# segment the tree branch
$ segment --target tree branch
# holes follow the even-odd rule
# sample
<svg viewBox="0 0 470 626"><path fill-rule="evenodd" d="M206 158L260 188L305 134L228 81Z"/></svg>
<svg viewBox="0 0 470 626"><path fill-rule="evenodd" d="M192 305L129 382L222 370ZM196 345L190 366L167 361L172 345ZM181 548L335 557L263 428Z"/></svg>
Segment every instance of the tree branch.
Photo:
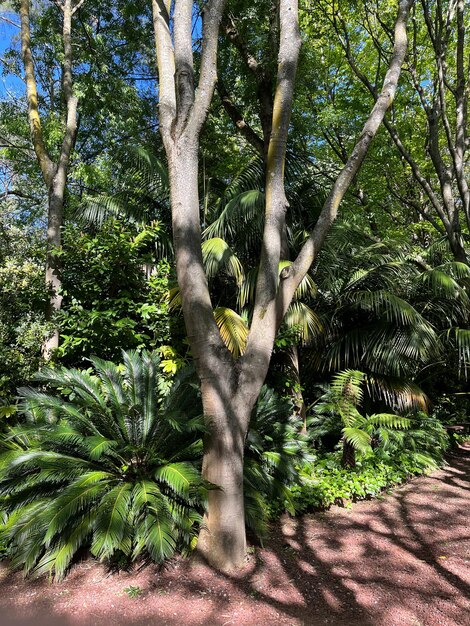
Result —
<svg viewBox="0 0 470 626"><path fill-rule="evenodd" d="M0 15L0 20L5 22L19 29L21 29L21 25L6 17Z"/></svg>
<svg viewBox="0 0 470 626"><path fill-rule="evenodd" d="M395 24L394 37L394 46L389 68L386 74L381 92L378 97L360 136L346 164L341 171L325 203L314 229L303 246L297 258L291 266L283 270L281 283L278 295L278 322L279 324L291 301L296 289L314 261L338 212L339 205L363 162L372 140L376 134L383 119L394 99L401 70L407 50L408 39L407 34L408 15L414 0L401 0L399 4L398 16Z"/></svg>
<svg viewBox="0 0 470 626"><path fill-rule="evenodd" d="M243 39L237 27L234 16L230 15L224 21L224 29L226 36L239 53L243 61L255 80L257 87L256 94L259 104L259 117L263 133L263 149L262 158L266 162L272 128L273 110L273 92L274 78L269 71L266 71L266 66L271 66L270 60L263 65L261 65L249 49L246 43ZM271 10L270 25L270 43L269 50L273 51L277 49L278 29L277 23L279 18L279 3L275 0L271 3L270 12Z"/></svg>
<svg viewBox="0 0 470 626"><path fill-rule="evenodd" d="M225 111L233 123L251 146L264 158L264 142L248 123L238 108L230 97L221 78L219 76L217 83L217 91Z"/></svg>
<svg viewBox="0 0 470 626"><path fill-rule="evenodd" d="M193 4L192 0L176 0L174 14L174 39L175 61L176 103L177 111L176 130L176 134L180 135L186 126L190 112L194 102L194 77L192 43L192 10Z"/></svg>
<svg viewBox="0 0 470 626"><path fill-rule="evenodd" d="M456 128L455 151L455 166L457 179L468 226L470 229L470 192L466 176L464 164L467 141L466 141L468 106L468 92L470 88L470 61L467 70L467 79L465 75L465 65L464 61L465 47L464 1L465 0L458 0L457 7L457 52L456 61L457 83L455 94L456 104Z"/></svg>
<svg viewBox="0 0 470 626"><path fill-rule="evenodd" d="M170 19L169 14L171 6L171 0L152 0L153 19L159 81L159 111L160 125L163 141L167 144L170 139L172 126L176 119L176 95L174 78L175 72L175 62L174 53L170 30Z"/></svg>
<svg viewBox="0 0 470 626"><path fill-rule="evenodd" d="M266 199L265 222L252 325L248 338L245 356L248 363L254 358L263 360L262 371L268 367L277 326L276 296L279 282L279 266L286 209L288 205L284 186L284 173L287 139L292 107L296 74L301 41L298 19L298 0L280 0L280 38L277 80L273 109L271 138L269 144L266 171Z"/></svg>
<svg viewBox="0 0 470 626"><path fill-rule="evenodd" d="M229 14L223 21L223 29L227 37L237 50L248 68L253 74L258 76L262 71L262 70L256 58L249 50L246 44L241 37L236 25L233 15Z"/></svg>
<svg viewBox="0 0 470 626"><path fill-rule="evenodd" d="M203 35L201 65L199 83L196 91L194 104L191 117L189 123L195 136L198 136L207 116L217 79L217 60L218 38L220 24L225 4L225 0L209 0L203 14Z"/></svg>
<svg viewBox="0 0 470 626"><path fill-rule="evenodd" d="M62 83L66 108L66 126L57 171L58 175L64 177L64 184L71 153L75 145L77 130L77 115L78 99L73 93L72 60L72 44L71 39L72 17L73 13L72 6L72 0L65 0L63 8L63 33L64 59L62 71Z"/></svg>
<svg viewBox="0 0 470 626"><path fill-rule="evenodd" d="M434 208L445 225L447 231L451 228L451 223L439 199L434 192L430 184L422 174L418 165L403 143L395 126L385 117L383 120L384 125L400 153L410 167L415 178L429 198ZM350 48L348 34L343 21L344 41L342 44L346 57L351 68L355 74L368 90L376 101L377 99L377 92L375 88L364 73L360 69L356 63ZM415 84L419 96L429 124L430 134L434 132L433 124L435 119L436 113L426 102L421 88ZM436 152L434 148L432 156L436 159ZM411 72L413 77L413 66L411 66ZM435 162L437 166L439 158Z"/></svg>
<svg viewBox="0 0 470 626"><path fill-rule="evenodd" d="M73 7L72 12L72 16L80 9L83 4L84 4L85 0L79 0L79 2Z"/></svg>
<svg viewBox="0 0 470 626"><path fill-rule="evenodd" d="M28 110L28 114L33 145L40 167L42 174L48 188L52 181L54 166L45 146L40 115L38 105L38 96L30 39L31 39L30 28L30 0L21 0L20 10L21 28L21 44L23 61L24 65L27 91Z"/></svg>

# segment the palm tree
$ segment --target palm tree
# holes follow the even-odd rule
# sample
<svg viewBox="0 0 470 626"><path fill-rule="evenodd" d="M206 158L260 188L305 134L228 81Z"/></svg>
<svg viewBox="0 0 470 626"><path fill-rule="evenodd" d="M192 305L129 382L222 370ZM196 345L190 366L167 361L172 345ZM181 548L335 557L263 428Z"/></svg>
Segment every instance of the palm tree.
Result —
<svg viewBox="0 0 470 626"><path fill-rule="evenodd" d="M96 358L91 359L94 372L60 368L42 370L37 379L58 391L54 393L27 388L21 390L21 405L29 420L26 425L11 429L4 438L4 451L1 464L0 489L7 518L2 534L10 544L13 566L23 566L25 573L41 574L50 571L58 579L62 578L80 547L90 547L92 554L102 560L121 553L131 561L145 555L158 563L169 557L178 549L189 549L198 531L208 487L200 477L199 465L202 452L202 421L187 398L184 382L177 384L172 394L163 399L159 393L161 378L158 357L153 353L123 352L123 366Z"/></svg>
<svg viewBox="0 0 470 626"><path fill-rule="evenodd" d="M445 352L454 348L448 338L453 338L462 369L469 363L470 334L468 330L470 304L465 285L470 276L467 266L453 262L445 262L433 267L422 255L418 256L403 243L398 253L396 243L378 242L350 224L338 223L331 233L331 246L325 246L314 270L314 278L318 288L316 311L323 323L324 332L316 334L305 352L306 363L311 376L331 375L347 368L363 371L367 374L367 391L370 398L383 400L395 410L426 410L429 402L418 384L423 371L428 373L429 368L437 368Z"/></svg>

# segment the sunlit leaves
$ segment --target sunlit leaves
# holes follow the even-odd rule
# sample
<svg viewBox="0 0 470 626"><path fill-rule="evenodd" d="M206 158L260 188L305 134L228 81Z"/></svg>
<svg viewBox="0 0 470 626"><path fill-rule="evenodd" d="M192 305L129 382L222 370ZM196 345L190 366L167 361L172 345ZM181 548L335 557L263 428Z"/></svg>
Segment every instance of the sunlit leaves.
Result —
<svg viewBox="0 0 470 626"><path fill-rule="evenodd" d="M240 315L231 309L226 307L217 307L214 312L215 318L222 338L227 347L235 358L244 353L249 330L245 321Z"/></svg>
<svg viewBox="0 0 470 626"><path fill-rule="evenodd" d="M202 243L202 252L204 264L208 278L212 278L223 270L230 276L235 279L237 286L240 286L244 279L244 270L238 258L223 239L216 237L205 241Z"/></svg>

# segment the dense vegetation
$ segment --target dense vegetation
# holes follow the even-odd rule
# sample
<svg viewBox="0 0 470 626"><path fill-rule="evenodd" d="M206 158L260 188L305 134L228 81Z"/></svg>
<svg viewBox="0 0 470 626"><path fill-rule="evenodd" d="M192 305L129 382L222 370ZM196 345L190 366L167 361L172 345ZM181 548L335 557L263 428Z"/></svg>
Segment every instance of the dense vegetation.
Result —
<svg viewBox="0 0 470 626"><path fill-rule="evenodd" d="M214 436L221 433L242 460L242 513L252 541L263 541L271 521L286 511L292 515L367 498L440 465L449 446L468 437L470 402L470 208L467 123L470 14L461 1L410 3L412 25L395 102L346 188L337 220L334 214L278 323L270 326L269 271L273 273L277 295L296 270L310 233L316 233L339 177L354 164L363 126L397 50L393 35L397 6L389 2L303 2L299 19L302 35L298 78L285 130L288 141L279 172L273 171L275 96L286 101L277 72L277 54L287 1L229 1L220 23L218 57L219 77L199 141L195 191L174 164L176 158L165 130L165 111L154 118L158 97L165 97L164 76L155 72L151 2L39 2L2 4L0 22L9 42L1 60L5 87L0 102L0 459L0 550L29 574L51 573L61 579L77 555L84 552L121 566L142 558L160 563L178 551L189 554L224 489L208 470ZM201 18L206 2L189 2L194 76L205 78ZM245 365L252 358L262 372L265 352L267 372L246 403L246 424L237 412L236 385L252 384ZM187 195L197 211L198 250L190 255L195 240L181 228L175 208L183 205ZM273 215L271 178L282 178L283 220ZM179 84L175 137L195 120L183 118L185 82ZM279 235L277 258L266 257L269 243ZM228 425L207 406L218 407L223 398ZM214 378L219 396L203 385ZM73 49L65 26L70 18ZM187 110L199 108L198 95ZM281 223L276 236L268 228Z"/></svg>

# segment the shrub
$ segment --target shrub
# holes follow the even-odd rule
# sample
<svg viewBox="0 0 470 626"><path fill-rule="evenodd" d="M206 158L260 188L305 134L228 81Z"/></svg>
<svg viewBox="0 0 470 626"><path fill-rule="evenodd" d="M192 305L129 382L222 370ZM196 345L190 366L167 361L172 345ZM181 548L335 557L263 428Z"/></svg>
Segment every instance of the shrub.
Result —
<svg viewBox="0 0 470 626"><path fill-rule="evenodd" d="M413 428L407 431L389 431L386 437L375 450L371 451L356 462L356 467L352 468L341 467L341 451L324 454L313 462L305 464L300 472L301 483L291 487L292 501L297 513L311 508L324 509L334 504L341 504L345 501L352 501L378 495L384 489L404 482L413 476L425 474L442 464L444 454L449 444L449 438L443 426L437 419L420 414L412 420Z"/></svg>
<svg viewBox="0 0 470 626"><path fill-rule="evenodd" d="M291 400L279 397L271 388L264 386L253 411L247 436L245 448L244 481L245 497L245 517L247 526L261 539L265 535L269 518L274 516L286 509L294 515L295 509L291 495L291 487L299 483L299 466L314 459L308 452L307 437L301 434L302 421L295 413Z"/></svg>
<svg viewBox="0 0 470 626"><path fill-rule="evenodd" d="M154 262L154 246L158 236L158 227L149 226L141 230L134 226L109 218L97 232L87 233L79 232L76 227L67 227L64 232L64 247L62 253L62 288L63 304L57 321L61 331L61 343L54 357L66 365L82 365L91 354L110 360L119 360L122 349L153 349L162 344L167 344L181 334L178 326L168 314L166 300L171 266L166 261ZM153 268L152 274L147 278L144 267Z"/></svg>

